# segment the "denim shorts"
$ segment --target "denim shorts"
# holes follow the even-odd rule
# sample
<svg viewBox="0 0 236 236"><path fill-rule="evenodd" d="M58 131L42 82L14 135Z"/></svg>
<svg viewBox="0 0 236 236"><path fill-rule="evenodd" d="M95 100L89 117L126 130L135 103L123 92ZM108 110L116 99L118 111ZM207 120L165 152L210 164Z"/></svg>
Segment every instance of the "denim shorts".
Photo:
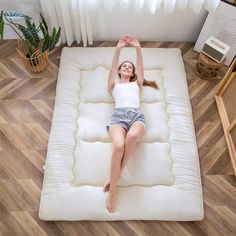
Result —
<svg viewBox="0 0 236 236"><path fill-rule="evenodd" d="M116 108L111 117L110 120L107 125L107 129L109 129L109 127L115 125L119 125L123 127L127 132L131 126L136 122L142 122L145 128L145 119L144 115L140 109L138 108L126 107L122 107L120 108Z"/></svg>

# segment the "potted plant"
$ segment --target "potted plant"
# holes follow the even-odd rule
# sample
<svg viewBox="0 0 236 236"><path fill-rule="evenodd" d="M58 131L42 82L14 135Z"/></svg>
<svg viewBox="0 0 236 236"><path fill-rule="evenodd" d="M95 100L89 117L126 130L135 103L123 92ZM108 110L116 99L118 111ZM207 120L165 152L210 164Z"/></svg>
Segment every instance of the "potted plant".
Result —
<svg viewBox="0 0 236 236"><path fill-rule="evenodd" d="M4 25L10 26L16 33L19 36L20 40L18 40L18 47L17 51L20 57L26 66L34 73L38 73L46 69L48 64L48 54L55 46L58 41L60 36L61 28L57 30L54 26L51 34L49 31L48 26L45 19L41 13L40 16L40 21L38 26L31 22L31 18L29 16L16 12L7 12L1 11L0 18L0 39L3 39ZM14 17L20 17L24 19L25 25L20 24L14 21Z"/></svg>

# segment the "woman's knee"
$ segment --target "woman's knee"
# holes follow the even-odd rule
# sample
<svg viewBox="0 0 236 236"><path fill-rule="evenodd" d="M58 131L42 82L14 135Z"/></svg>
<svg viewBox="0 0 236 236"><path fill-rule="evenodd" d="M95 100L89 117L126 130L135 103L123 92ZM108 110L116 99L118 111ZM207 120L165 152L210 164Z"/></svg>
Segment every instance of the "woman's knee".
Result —
<svg viewBox="0 0 236 236"><path fill-rule="evenodd" d="M114 151L118 153L123 154L125 145L123 141L117 141L115 142L114 143Z"/></svg>
<svg viewBox="0 0 236 236"><path fill-rule="evenodd" d="M138 133L134 131L128 131L126 138L126 143L137 142L138 137Z"/></svg>

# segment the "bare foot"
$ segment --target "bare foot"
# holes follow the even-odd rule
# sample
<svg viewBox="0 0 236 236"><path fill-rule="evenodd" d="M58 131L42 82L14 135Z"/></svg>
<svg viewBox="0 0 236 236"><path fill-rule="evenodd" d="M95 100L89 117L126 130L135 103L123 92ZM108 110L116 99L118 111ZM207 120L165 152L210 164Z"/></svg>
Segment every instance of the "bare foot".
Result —
<svg viewBox="0 0 236 236"><path fill-rule="evenodd" d="M110 187L110 182L108 179L105 184L104 183L103 192L105 192L109 191Z"/></svg>
<svg viewBox="0 0 236 236"><path fill-rule="evenodd" d="M110 190L108 193L108 194L106 202L106 207L109 212L112 213L115 211L116 203L116 191L111 192Z"/></svg>

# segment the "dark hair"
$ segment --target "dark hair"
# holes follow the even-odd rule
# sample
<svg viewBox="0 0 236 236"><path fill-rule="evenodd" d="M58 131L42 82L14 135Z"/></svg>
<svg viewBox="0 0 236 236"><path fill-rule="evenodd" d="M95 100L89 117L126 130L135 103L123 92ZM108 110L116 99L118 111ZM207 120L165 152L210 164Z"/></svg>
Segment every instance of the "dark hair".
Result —
<svg viewBox="0 0 236 236"><path fill-rule="evenodd" d="M130 77L130 82L136 81L137 79L137 74L135 72L135 67L133 63L129 61L124 61L119 65L118 70L120 70L122 66L125 62L129 62L133 67L133 76ZM153 88L158 89L159 87L157 83L155 82L157 81L151 80L153 81L144 79L143 84L143 86L149 86ZM119 77L121 78L120 74L118 72Z"/></svg>

